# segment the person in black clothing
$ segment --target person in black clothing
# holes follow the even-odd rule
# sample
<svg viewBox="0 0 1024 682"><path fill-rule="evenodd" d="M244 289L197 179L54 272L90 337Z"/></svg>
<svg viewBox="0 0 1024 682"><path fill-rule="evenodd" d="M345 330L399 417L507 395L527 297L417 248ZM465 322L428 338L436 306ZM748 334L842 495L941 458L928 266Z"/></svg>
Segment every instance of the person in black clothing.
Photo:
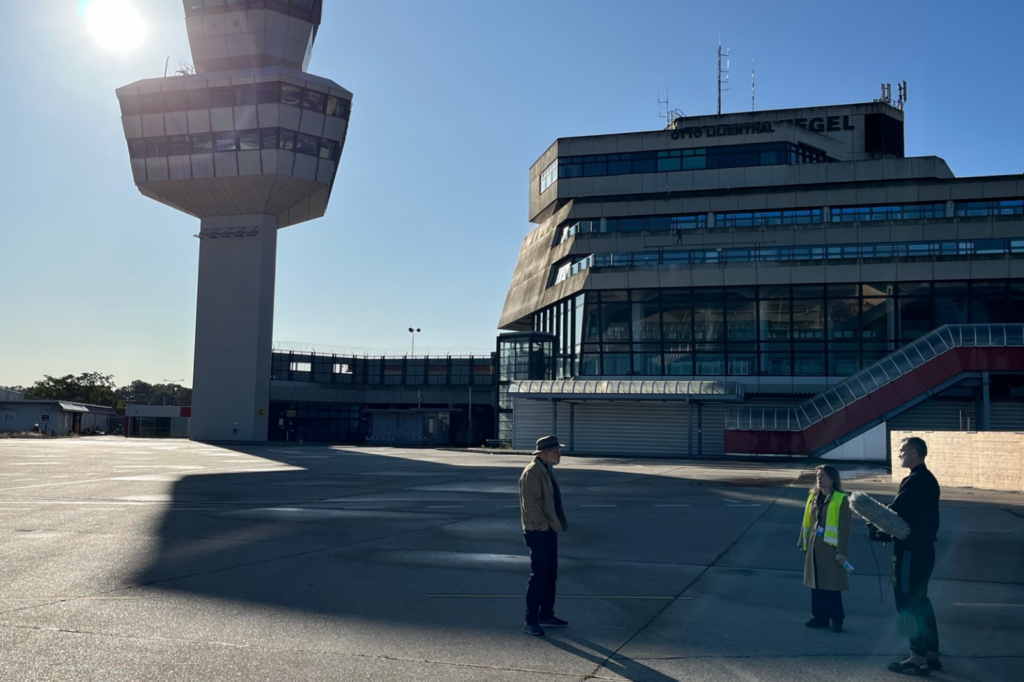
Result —
<svg viewBox="0 0 1024 682"><path fill-rule="evenodd" d="M911 472L901 483L897 495L890 508L906 521L912 531L905 540L895 539L883 533L874 526L870 527L872 539L893 543L893 578L895 602L902 626L909 638L911 652L908 658L889 665L889 670L927 675L933 670L941 670L937 624L932 604L928 596L928 586L935 562L935 543L939 526L939 484L924 462L927 452L927 446L923 439L912 437L904 440L899 453L901 466Z"/></svg>

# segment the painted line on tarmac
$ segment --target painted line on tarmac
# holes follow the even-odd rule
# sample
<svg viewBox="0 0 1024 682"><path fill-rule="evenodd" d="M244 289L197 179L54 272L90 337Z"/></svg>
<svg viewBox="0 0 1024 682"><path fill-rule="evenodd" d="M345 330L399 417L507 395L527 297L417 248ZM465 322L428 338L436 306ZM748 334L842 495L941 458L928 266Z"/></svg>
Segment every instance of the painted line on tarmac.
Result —
<svg viewBox="0 0 1024 682"><path fill-rule="evenodd" d="M693 597L682 597L653 595L558 595L558 599L598 600L603 599L626 600L650 600L671 601L677 599L693 600ZM523 594L490 594L474 595L452 594L433 594L426 597L432 599L523 599Z"/></svg>

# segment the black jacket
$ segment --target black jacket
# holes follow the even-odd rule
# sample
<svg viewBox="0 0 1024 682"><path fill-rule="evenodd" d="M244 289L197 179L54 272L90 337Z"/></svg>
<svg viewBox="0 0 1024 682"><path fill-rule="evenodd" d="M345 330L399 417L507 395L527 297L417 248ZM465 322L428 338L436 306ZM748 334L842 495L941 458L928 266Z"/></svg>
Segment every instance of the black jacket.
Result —
<svg viewBox="0 0 1024 682"><path fill-rule="evenodd" d="M924 464L920 464L912 470L908 476L902 480L897 495L889 507L908 523L911 529L910 535L904 540L894 539L894 550L912 549L935 542L940 522L939 502L940 490L937 480Z"/></svg>

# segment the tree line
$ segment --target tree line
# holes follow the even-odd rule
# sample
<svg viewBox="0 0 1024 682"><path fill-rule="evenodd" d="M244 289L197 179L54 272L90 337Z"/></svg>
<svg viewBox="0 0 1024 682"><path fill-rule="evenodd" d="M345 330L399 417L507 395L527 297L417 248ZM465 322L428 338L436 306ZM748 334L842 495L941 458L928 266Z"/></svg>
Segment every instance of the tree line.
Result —
<svg viewBox="0 0 1024 682"><path fill-rule="evenodd" d="M55 400L113 407L122 415L127 404L186 406L191 405L192 389L173 383L159 383L153 384L140 380L135 380L124 386L116 386L113 375L94 372L58 377L46 375L29 387L15 386L1 386L7 389L24 393L27 400Z"/></svg>

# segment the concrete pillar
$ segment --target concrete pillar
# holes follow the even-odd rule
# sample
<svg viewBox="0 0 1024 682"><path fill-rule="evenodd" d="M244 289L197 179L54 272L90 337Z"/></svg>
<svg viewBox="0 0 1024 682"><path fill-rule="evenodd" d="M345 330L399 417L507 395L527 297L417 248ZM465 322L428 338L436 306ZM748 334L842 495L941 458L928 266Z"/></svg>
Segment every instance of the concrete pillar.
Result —
<svg viewBox="0 0 1024 682"><path fill-rule="evenodd" d="M987 371L981 373L981 410L978 411L978 431L987 431L991 430L990 386L990 375Z"/></svg>
<svg viewBox="0 0 1024 682"><path fill-rule="evenodd" d="M203 218L201 228L193 385L193 397L190 436L193 440L211 441L266 442L268 431L277 234L277 219L271 215Z"/></svg>

